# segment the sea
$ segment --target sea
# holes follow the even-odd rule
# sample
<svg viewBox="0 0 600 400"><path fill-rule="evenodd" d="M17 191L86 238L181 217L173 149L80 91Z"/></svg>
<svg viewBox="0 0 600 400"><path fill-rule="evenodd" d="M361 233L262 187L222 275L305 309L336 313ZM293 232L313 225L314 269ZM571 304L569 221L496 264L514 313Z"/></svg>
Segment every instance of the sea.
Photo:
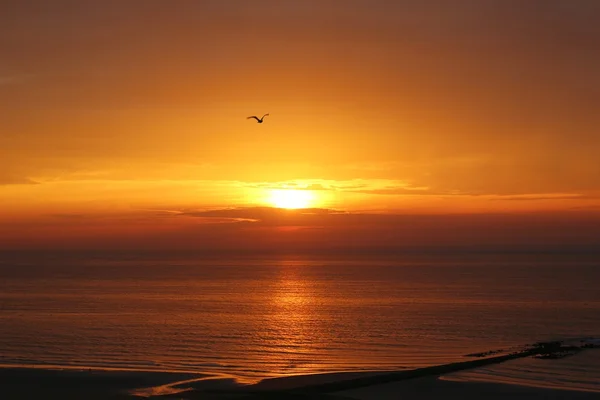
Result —
<svg viewBox="0 0 600 400"><path fill-rule="evenodd" d="M258 254L48 253L0 253L0 365L12 366L119 369L195 372L231 377L249 384L265 378L328 372L400 370L465 360L467 354L498 349L507 350L542 341L583 339L600 336L600 254L527 253L409 252L380 255L334 254Z"/></svg>

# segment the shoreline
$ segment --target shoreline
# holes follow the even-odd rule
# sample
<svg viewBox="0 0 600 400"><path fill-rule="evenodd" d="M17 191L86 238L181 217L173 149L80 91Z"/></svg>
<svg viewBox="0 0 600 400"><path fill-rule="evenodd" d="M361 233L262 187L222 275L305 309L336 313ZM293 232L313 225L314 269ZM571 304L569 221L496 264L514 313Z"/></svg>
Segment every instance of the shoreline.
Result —
<svg viewBox="0 0 600 400"><path fill-rule="evenodd" d="M343 379L355 373L338 373L340 379L318 383L313 381L297 387L290 387L293 377L267 379L245 388L249 392L258 393L266 391L291 391L309 394L320 393L327 393L351 390L365 387L426 377L435 377L455 372L496 364L528 357L545 357L550 358L563 356L595 347L585 344L580 346L566 345L561 341L554 341L550 342L539 342L508 354L502 350L494 350L483 353L466 355L465 357L476 357L470 360L405 370L386 372L378 371L364 372L351 379ZM302 381L301 377L310 377L310 375L300 375L296 380ZM329 374L322 374L322 378L326 378Z"/></svg>
<svg viewBox="0 0 600 400"><path fill-rule="evenodd" d="M110 399L168 398L189 399L201 398L216 399L231 399L238 398L261 399L289 398L348 399L387 399L390 394L410 393L421 396L423 390L436 391L444 390L465 391L473 390L494 393L527 393L526 397L535 398L534 392L549 398L548 392L566 392L557 388L541 387L529 387L503 383L462 381L439 379L444 375L529 357L552 358L570 351L574 354L598 347L599 345L566 346L561 342L546 342L523 348L519 351L498 355L498 351L467 355L478 358L459 362L398 371L361 371L298 375L265 379L257 383L247 385L241 384L232 376L210 374L158 371L87 369L56 366L52 368L19 366L0 366L0 393L8 399L19 399L44 397ZM600 396L599 392L569 391L577 394L576 398L586 399L590 396Z"/></svg>

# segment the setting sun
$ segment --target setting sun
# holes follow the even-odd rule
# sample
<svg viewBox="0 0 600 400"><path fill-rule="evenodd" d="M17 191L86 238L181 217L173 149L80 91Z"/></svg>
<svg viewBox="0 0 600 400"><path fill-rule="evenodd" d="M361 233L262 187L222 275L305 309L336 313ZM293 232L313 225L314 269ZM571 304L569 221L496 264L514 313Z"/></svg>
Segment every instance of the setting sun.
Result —
<svg viewBox="0 0 600 400"><path fill-rule="evenodd" d="M272 205L278 208L296 209L309 207L313 202L313 196L311 191L306 190L284 189L274 189L270 191L270 196L268 200Z"/></svg>

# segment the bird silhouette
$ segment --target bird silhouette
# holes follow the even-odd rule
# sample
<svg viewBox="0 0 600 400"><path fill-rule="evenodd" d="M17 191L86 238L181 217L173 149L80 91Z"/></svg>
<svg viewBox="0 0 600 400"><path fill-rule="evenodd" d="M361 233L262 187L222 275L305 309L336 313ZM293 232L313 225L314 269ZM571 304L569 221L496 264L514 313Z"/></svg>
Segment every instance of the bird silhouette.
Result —
<svg viewBox="0 0 600 400"><path fill-rule="evenodd" d="M267 114L265 114L260 118L259 118L256 116L250 116L246 118L248 119L252 119L252 118L256 119L258 123L263 123L263 120L265 116L269 116L268 112Z"/></svg>

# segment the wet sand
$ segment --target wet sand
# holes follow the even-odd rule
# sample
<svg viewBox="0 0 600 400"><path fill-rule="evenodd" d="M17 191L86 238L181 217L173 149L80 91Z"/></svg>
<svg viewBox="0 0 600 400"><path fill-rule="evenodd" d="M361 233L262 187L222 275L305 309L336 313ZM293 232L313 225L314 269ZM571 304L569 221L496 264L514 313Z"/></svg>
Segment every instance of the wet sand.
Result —
<svg viewBox="0 0 600 400"><path fill-rule="evenodd" d="M458 382L442 380L435 377L427 377L411 380L391 383L338 392L336 394L348 398L360 400L395 400L400 399L404 400L431 399L456 399L517 400L540 400L544 399L553 400L600 400L600 393L539 388L506 384L485 383L477 382Z"/></svg>
<svg viewBox="0 0 600 400"><path fill-rule="evenodd" d="M10 400L15 399L53 398L68 399L132 399L149 398L208 399L336 399L378 400L397 399L405 400L454 398L471 399L566 399L583 400L600 399L600 392L592 392L535 387L504 383L458 381L439 378L450 376L454 373L512 361L540 354L540 347L509 354L498 355L455 363L408 370L388 372L362 372L303 375L265 380L253 385L240 385L232 378L195 374L160 372L79 370L24 368L0 368L0 397ZM596 349L588 351L599 353Z"/></svg>
<svg viewBox="0 0 600 400"><path fill-rule="evenodd" d="M376 400L399 399L436 399L447 398L480 399L573 399L577 400L600 399L600 392L591 392L553 388L534 387L503 383L453 381L439 379L457 372L485 367L535 356L561 353L565 347L557 343L548 343L527 348L514 353L491 356L460 362L402 371L361 373L348 373L309 375L270 379L229 392L209 392L217 399L239 398L264 399L290 398L295 399L355 399ZM194 390L184 394L182 398L206 398L201 391Z"/></svg>
<svg viewBox="0 0 600 400"><path fill-rule="evenodd" d="M198 378L202 376L195 374L187 374L140 371L120 371L68 369L22 368L0 368L0 398L7 400L22 399L128 399L136 398L130 395L130 391L138 388L155 386L193 378Z"/></svg>

